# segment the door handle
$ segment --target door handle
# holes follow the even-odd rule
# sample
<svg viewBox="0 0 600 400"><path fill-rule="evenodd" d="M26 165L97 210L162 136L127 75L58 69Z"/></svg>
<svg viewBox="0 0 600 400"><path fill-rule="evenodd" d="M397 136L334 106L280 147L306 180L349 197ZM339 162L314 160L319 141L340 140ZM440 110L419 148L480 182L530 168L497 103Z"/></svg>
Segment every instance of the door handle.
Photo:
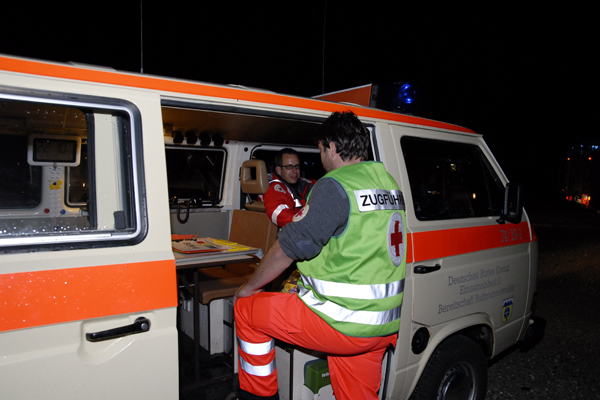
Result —
<svg viewBox="0 0 600 400"><path fill-rule="evenodd" d="M422 266L424 265L416 266L414 268L414 273L417 274L425 274L437 271L437 270L441 269L441 265L439 264L434 265L436 266Z"/></svg>
<svg viewBox="0 0 600 400"><path fill-rule="evenodd" d="M113 339L133 334L141 333L149 331L151 323L150 320L144 317L138 317L133 324L98 332L92 333L86 333L86 339L92 342L96 342Z"/></svg>

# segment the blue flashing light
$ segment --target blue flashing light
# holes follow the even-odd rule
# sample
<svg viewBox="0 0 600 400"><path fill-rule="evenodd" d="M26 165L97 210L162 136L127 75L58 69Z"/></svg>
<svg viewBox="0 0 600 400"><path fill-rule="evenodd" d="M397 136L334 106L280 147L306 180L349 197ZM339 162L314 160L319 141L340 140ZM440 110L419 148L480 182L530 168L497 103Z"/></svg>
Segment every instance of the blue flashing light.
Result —
<svg viewBox="0 0 600 400"><path fill-rule="evenodd" d="M409 83L403 83L399 89L398 94L398 100L402 103L409 105L413 102L415 98L416 92L413 86Z"/></svg>
<svg viewBox="0 0 600 400"><path fill-rule="evenodd" d="M421 98L417 96L417 88L411 83L405 81L403 82L386 83L378 84L374 84L372 90L372 96L370 102L370 106L384 110L412 115L417 114L417 109L421 109Z"/></svg>

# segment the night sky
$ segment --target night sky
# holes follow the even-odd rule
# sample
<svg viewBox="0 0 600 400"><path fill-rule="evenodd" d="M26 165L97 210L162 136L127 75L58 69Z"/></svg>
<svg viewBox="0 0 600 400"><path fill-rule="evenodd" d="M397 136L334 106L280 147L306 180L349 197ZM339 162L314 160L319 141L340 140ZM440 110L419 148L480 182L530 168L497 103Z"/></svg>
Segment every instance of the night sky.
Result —
<svg viewBox="0 0 600 400"><path fill-rule="evenodd" d="M568 147L581 143L600 143L596 120L600 111L599 54L600 25L592 2L580 2L578 6L564 2L419 2L398 1L394 2L325 0L296 2L252 1L193 1L144 2L141 8L139 0L114 2L23 2L13 6L4 6L0 18L0 53L60 62L72 61L113 67L118 70L173 77L214 83L247 85L293 95L308 96L371 83L407 81L417 84L424 117L459 124L482 134L510 180L522 182L530 196L550 196L560 188L562 169Z"/></svg>

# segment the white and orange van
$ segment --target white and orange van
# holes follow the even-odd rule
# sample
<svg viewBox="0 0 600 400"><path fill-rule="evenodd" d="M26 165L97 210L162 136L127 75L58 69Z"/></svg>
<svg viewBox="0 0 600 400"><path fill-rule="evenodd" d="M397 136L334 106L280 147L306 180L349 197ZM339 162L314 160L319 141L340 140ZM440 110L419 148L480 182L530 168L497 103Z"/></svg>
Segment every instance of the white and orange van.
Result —
<svg viewBox="0 0 600 400"><path fill-rule="evenodd" d="M187 234L228 239L233 211L244 207L246 196L240 189L240 167L244 161L258 158L267 161L279 148L292 147L300 152L306 177L317 179L323 174L313 136L318 125L334 111L353 110L372 133L372 159L383 162L404 193L407 210L407 270L401 327L397 347L386 355L381 399L444 399L465 390L471 399L484 398L487 385L486 361L528 336L536 326L532 315L537 269L537 240L526 212L521 208L519 187L509 182L480 135L459 126L353 104L302 98L240 87L216 85L90 67L0 56L0 398L5 399L178 399L179 391L177 310L179 303L176 263L171 245L171 234Z"/></svg>

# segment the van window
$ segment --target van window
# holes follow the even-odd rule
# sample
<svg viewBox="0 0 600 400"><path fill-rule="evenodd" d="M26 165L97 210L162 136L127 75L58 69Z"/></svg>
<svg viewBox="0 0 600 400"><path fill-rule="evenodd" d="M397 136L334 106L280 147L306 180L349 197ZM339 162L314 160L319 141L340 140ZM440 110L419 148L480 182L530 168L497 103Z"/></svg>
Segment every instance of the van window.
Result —
<svg viewBox="0 0 600 400"><path fill-rule="evenodd" d="M219 204L222 199L223 183L225 171L226 153L225 149L219 148L186 147L178 146L166 146L166 155L169 197L171 206L176 208L179 201L189 200L190 207L213 206Z"/></svg>
<svg viewBox="0 0 600 400"><path fill-rule="evenodd" d="M301 168L300 169L300 174L303 178L315 181L322 177L325 173L324 169L322 165L319 152L310 152L298 150ZM274 159L279 150L258 149L253 152L252 157L258 159L264 160L267 167L267 171L271 173L275 171L275 164Z"/></svg>
<svg viewBox="0 0 600 400"><path fill-rule="evenodd" d="M15 246L49 246L53 248L64 243L71 243L68 248L79 247L72 242L83 243L87 241L108 242L130 239L140 233L140 211L135 201L140 192L136 188L135 161L141 154L136 155L131 113L121 105L110 106L94 103L51 102L17 96L0 98L0 231L0 249Z"/></svg>
<svg viewBox="0 0 600 400"><path fill-rule="evenodd" d="M37 166L31 166L24 162L27 158L27 136L14 135L10 134L3 129L0 135L0 208L6 210L20 208L29 209L37 207L40 203L41 199L41 167Z"/></svg>
<svg viewBox="0 0 600 400"><path fill-rule="evenodd" d="M471 144L417 138L405 136L401 140L402 147L411 189L415 215L420 220L438 220L494 216L499 216L502 211L504 189L502 183L479 147Z"/></svg>
<svg viewBox="0 0 600 400"><path fill-rule="evenodd" d="M67 180L68 184L66 187L66 201L67 205L72 207L81 206L85 206L89 200L89 186L87 183L89 178L88 162L87 141L83 141L81 148L81 160L79 165L75 167L69 167L67 170Z"/></svg>

